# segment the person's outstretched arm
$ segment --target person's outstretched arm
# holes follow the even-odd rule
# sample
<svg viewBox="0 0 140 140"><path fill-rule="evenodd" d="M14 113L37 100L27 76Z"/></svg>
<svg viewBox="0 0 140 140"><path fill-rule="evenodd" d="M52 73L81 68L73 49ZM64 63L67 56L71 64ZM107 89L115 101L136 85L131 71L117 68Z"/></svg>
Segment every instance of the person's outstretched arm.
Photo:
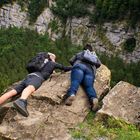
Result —
<svg viewBox="0 0 140 140"><path fill-rule="evenodd" d="M65 71L66 72L71 70L72 68L72 66L65 66L61 64L54 62L55 64L55 69L59 69Z"/></svg>

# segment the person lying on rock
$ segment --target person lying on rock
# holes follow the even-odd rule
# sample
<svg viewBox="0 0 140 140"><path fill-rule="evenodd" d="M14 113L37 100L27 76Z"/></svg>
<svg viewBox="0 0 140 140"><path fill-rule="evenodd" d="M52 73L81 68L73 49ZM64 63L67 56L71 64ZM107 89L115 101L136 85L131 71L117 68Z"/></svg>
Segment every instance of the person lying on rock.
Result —
<svg viewBox="0 0 140 140"><path fill-rule="evenodd" d="M15 101L13 103L14 106L19 113L28 118L29 114L27 110L27 100L28 96L32 94L34 92L41 86L44 81L48 79L55 69L58 69L66 71L64 72L71 70L71 67L67 66L62 66L64 65L55 62L56 57L55 55L51 53L42 52L40 53L39 53L33 58L28 62L27 67L26 67L29 73L26 77L25 79L24 79L16 86L11 90L7 92L0 97L0 105L1 105L7 100L13 96L17 95L21 93L21 97Z"/></svg>
<svg viewBox="0 0 140 140"><path fill-rule="evenodd" d="M87 44L83 49L83 51L79 53L78 53L70 59L70 62L73 67L72 66L71 75L71 83L70 87L67 92L67 93L64 98L65 100L65 104L70 106L74 100L75 98L75 96L80 85L80 83L83 87L88 97L93 111L97 111L98 107L98 101L97 97L96 92L93 86L95 77L96 69L100 67L101 66L101 62L94 51L91 45Z"/></svg>

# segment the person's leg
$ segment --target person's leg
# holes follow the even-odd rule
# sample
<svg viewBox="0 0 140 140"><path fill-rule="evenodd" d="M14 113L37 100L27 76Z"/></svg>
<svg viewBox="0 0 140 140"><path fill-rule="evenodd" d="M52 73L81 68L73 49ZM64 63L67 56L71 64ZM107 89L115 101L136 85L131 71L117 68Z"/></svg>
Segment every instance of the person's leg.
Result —
<svg viewBox="0 0 140 140"><path fill-rule="evenodd" d="M66 94L67 98L65 102L66 105L71 105L73 100L74 100L74 98L81 83L83 79L84 73L82 69L78 68L73 68L71 74L71 83L70 87L67 92L67 96Z"/></svg>
<svg viewBox="0 0 140 140"><path fill-rule="evenodd" d="M19 113L21 113L23 116L28 117L29 115L28 111L27 110L27 98L36 90L40 87L43 81L41 78L34 75L28 75L25 81L25 84L26 86L22 92L21 97L17 100L13 102L15 103L13 103Z"/></svg>
<svg viewBox="0 0 140 140"><path fill-rule="evenodd" d="M32 85L28 85L22 92L20 99L27 100L28 97L36 90L34 86Z"/></svg>
<svg viewBox="0 0 140 140"><path fill-rule="evenodd" d="M3 94L0 98L0 106L2 104L10 98L16 95L17 93L18 92L14 89L11 90Z"/></svg>
<svg viewBox="0 0 140 140"><path fill-rule="evenodd" d="M88 97L90 102L92 106L92 110L95 111L97 111L98 107L98 101L97 97L96 92L93 86L94 82L94 75L91 73L86 73L83 80L82 84Z"/></svg>
<svg viewBox="0 0 140 140"><path fill-rule="evenodd" d="M25 82L24 84L25 79L23 80L11 90L7 92L3 95L0 97L0 104L2 104L8 99L16 95L21 93L25 87Z"/></svg>
<svg viewBox="0 0 140 140"><path fill-rule="evenodd" d="M90 100L94 98L97 98L96 92L93 86L94 82L94 76L89 73L86 73L84 76L84 78L82 82L82 84L84 88L89 99Z"/></svg>
<svg viewBox="0 0 140 140"><path fill-rule="evenodd" d="M17 100L13 102L15 103L13 103L19 113L21 113L23 116L28 117L29 115L28 111L27 110L27 98L35 91L35 87L32 85L27 86L22 92L22 94L21 97Z"/></svg>
<svg viewBox="0 0 140 140"><path fill-rule="evenodd" d="M45 79L42 79L39 77L35 75L28 75L25 81L23 82L25 82L25 86L26 86L22 91L22 93L20 99L27 100L28 97L36 90L41 86L44 80Z"/></svg>
<svg viewBox="0 0 140 140"><path fill-rule="evenodd" d="M73 70L72 68L71 77L71 83L70 88L69 88L67 93L68 95L69 96L73 94L76 94L79 87L83 79L84 73L82 69L78 68L74 68Z"/></svg>

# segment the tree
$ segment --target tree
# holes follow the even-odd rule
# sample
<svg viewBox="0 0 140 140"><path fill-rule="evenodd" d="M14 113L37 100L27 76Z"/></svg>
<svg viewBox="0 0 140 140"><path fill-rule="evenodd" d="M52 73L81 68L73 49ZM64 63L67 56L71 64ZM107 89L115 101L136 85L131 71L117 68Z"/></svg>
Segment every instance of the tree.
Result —
<svg viewBox="0 0 140 140"><path fill-rule="evenodd" d="M66 24L68 18L71 18L75 16L76 17L78 17L86 15L88 13L87 6L86 7L87 2L86 1L78 0L56 0L56 3L52 6L52 10L54 14L55 14L61 19L62 23Z"/></svg>
<svg viewBox="0 0 140 140"><path fill-rule="evenodd" d="M51 8L54 14L57 15L62 22L63 26L64 24L64 29L63 36L65 36L65 29L68 18L71 26L71 24L72 18L75 17L82 17L88 14L87 5L88 3L86 1L78 0L56 0L56 3L51 7L53 8Z"/></svg>

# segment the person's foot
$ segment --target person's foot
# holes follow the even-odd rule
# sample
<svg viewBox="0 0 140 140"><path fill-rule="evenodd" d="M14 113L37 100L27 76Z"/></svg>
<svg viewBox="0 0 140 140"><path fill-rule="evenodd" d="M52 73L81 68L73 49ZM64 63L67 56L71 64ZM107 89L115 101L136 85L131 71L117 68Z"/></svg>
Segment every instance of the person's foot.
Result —
<svg viewBox="0 0 140 140"><path fill-rule="evenodd" d="M75 100L75 95L72 95L66 98L68 99L65 100L65 104L69 106L71 106L73 101Z"/></svg>
<svg viewBox="0 0 140 140"><path fill-rule="evenodd" d="M92 111L96 112L97 111L99 106L98 105L98 100L99 99L95 98L93 99L92 100Z"/></svg>
<svg viewBox="0 0 140 140"><path fill-rule="evenodd" d="M27 110L27 100L19 99L17 99L17 100L13 102L13 104L17 111L25 117L28 117L29 115L29 114Z"/></svg>

